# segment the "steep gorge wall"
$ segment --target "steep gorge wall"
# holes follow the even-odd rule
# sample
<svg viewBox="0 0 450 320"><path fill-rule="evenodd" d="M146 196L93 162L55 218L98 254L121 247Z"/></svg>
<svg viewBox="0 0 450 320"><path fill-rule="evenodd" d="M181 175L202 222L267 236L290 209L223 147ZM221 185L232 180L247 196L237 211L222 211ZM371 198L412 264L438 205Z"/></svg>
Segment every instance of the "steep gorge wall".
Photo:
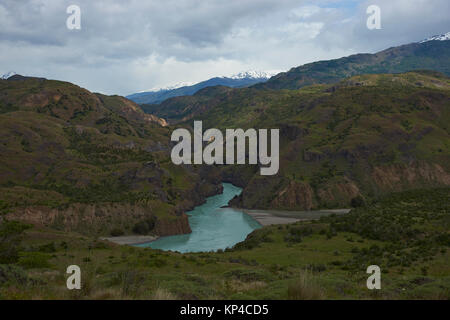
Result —
<svg viewBox="0 0 450 320"><path fill-rule="evenodd" d="M153 217L152 209L148 207L128 204L116 204L107 203L103 204L74 204L65 209L61 209L45 207L37 207L19 208L5 217L14 220L19 220L39 226L44 226L68 232L74 231L82 234L93 235L108 235L115 228L123 229L128 234L136 223ZM163 236L190 233L191 231L186 214L182 213L178 215L167 215L167 217L157 217L155 227L153 231L156 235Z"/></svg>
<svg viewBox="0 0 450 320"><path fill-rule="evenodd" d="M377 166L364 173L362 177L352 179L348 177L332 177L328 181L317 186L313 186L307 182L272 178L251 180L245 188L241 196L232 200L231 206L253 209L311 210L322 208L337 208L350 207L352 199L360 195L364 197L374 197L391 192L396 192L404 190L450 186L450 175L441 165L422 161L413 161L408 164L394 164L382 166Z"/></svg>

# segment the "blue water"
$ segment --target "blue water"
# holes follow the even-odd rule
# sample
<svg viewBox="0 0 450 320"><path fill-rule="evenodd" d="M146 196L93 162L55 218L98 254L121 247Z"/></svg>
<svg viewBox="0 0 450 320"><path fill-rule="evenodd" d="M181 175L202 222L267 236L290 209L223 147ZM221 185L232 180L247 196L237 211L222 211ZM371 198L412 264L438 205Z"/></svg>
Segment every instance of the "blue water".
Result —
<svg viewBox="0 0 450 320"><path fill-rule="evenodd" d="M206 203L196 207L192 211L188 212L190 225L192 230L191 234L162 237L156 241L150 243L138 245L141 247L149 247L157 249L177 251L182 253L189 252L194 252L215 251L219 249L224 249L244 240L249 233L256 229L261 227L258 222L243 212L234 209L221 207L227 205L230 200L235 196L240 194L242 189L231 184L227 183L223 183L223 193L207 198Z"/></svg>

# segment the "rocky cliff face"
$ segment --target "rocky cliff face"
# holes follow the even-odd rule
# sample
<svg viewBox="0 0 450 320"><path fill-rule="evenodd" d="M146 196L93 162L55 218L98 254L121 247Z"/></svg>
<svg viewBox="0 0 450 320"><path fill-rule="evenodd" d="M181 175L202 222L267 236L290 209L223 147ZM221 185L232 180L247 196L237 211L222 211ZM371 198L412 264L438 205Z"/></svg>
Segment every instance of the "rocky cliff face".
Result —
<svg viewBox="0 0 450 320"><path fill-rule="evenodd" d="M306 210L320 208L348 207L354 198L375 199L386 193L411 189L448 186L450 170L450 137L448 129L449 116L450 78L432 71L422 71L400 74L378 74L360 75L329 85L316 85L297 90L286 91L245 89L230 92L208 104L209 109L199 116L206 126L224 129L229 127L256 128L280 128L280 170L275 176L261 177L258 171L239 166L237 170L223 169L223 177L244 187L242 195L233 200L232 205L252 209Z"/></svg>
<svg viewBox="0 0 450 320"><path fill-rule="evenodd" d="M98 236L107 236L114 229L120 229L127 233L132 233L133 226L140 221L156 218L155 228L151 232L159 236L165 236L190 233L191 230L186 212L203 203L207 197L221 193L223 189L220 183L221 178L217 171L205 167L197 173L202 177L200 181L196 182L192 189L184 190L181 196L182 200L174 207L169 207L163 210L156 208L156 204L104 203L91 204L77 203L71 204L63 208L53 208L35 205L13 208L12 212L6 215L6 219L18 220L40 226L48 227L68 232L77 232L82 234ZM148 180L148 173L143 172L141 175ZM163 192L162 198L167 197Z"/></svg>
<svg viewBox="0 0 450 320"><path fill-rule="evenodd" d="M272 202L272 206L278 208L293 208L300 207L306 210L310 210L315 207L314 198L314 192L310 185L306 183L298 182L291 181L282 191L278 193L276 197Z"/></svg>
<svg viewBox="0 0 450 320"><path fill-rule="evenodd" d="M98 98L105 107L121 115L127 119L139 122L156 123L164 127L168 125L165 119L156 116L152 114L148 114L144 113L142 109L135 103L123 97L117 96L107 96L100 94L95 94Z"/></svg>
<svg viewBox="0 0 450 320"><path fill-rule="evenodd" d="M374 181L379 188L386 191L399 191L409 187L408 186L424 187L433 186L446 186L450 185L450 175L438 164L432 164L425 162L412 162L409 164L399 164L380 167L375 167L371 175Z"/></svg>
<svg viewBox="0 0 450 320"><path fill-rule="evenodd" d="M114 228L118 228L130 233L135 223L154 217L153 208L145 206L126 204L115 204L108 203L104 204L74 204L64 209L59 209L40 206L17 209L6 216L7 219L18 220L40 226L44 226L68 232L77 232L88 235L108 235ZM191 231L186 214L182 213L183 214L164 217L157 217L155 227L153 231L156 235L163 236L190 233Z"/></svg>
<svg viewBox="0 0 450 320"><path fill-rule="evenodd" d="M440 165L423 161L413 161L408 164L396 164L381 166L377 166L366 172L360 177L352 179L348 177L336 177L323 184L316 186L306 182L294 181L284 181L279 179L274 183L270 179L259 179L251 180L244 190L241 196L234 198L230 204L235 207L240 207L254 209L312 210L322 208L342 208L351 206L351 201L358 196L365 197L368 193L374 196L411 189L415 189L450 186L450 176ZM269 194L279 189L274 196ZM262 184L266 185L264 190L260 189Z"/></svg>
<svg viewBox="0 0 450 320"><path fill-rule="evenodd" d="M160 236L165 236L181 234L187 234L192 232L188 220L188 216L184 213L176 218L172 219L157 220L156 227L155 225L154 233Z"/></svg>

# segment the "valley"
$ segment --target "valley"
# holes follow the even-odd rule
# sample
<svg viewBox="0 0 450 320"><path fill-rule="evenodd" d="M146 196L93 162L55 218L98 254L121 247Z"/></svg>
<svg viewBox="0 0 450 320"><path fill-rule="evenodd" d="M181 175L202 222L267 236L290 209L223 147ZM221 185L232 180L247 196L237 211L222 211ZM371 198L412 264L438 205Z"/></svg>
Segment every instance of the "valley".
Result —
<svg viewBox="0 0 450 320"><path fill-rule="evenodd" d="M221 173L225 180L243 188L242 196L232 201L233 206L250 209L301 210L344 208L351 206L351 202L361 198L365 201L373 200L386 193L420 187L447 186L449 182L449 138L448 124L450 94L449 77L435 72L419 71L400 74L388 74L356 76L331 85L315 85L296 90L264 91L255 88L239 89L216 96L204 103L189 104L196 119L202 120L204 131L208 128L280 128L280 170L276 176L260 176L255 166L214 167ZM189 127L193 122L187 120L176 126Z"/></svg>
<svg viewBox="0 0 450 320"><path fill-rule="evenodd" d="M450 299L449 241L450 169L450 114L449 41L432 40L388 49L373 55L364 54L299 66L259 84L239 88L208 86L188 96L173 97L156 104L139 105L121 96L94 93L68 82L16 75L0 81L0 299ZM177 144L170 137L178 129L189 134L195 132L195 121L202 121L203 129L279 129L279 170L274 175L260 175L263 164L246 161L234 165L172 162L171 151ZM82 271L82 290L67 290L65 269L70 265L79 265ZM366 267L377 264L382 270L383 290L368 291ZM107 239L122 239L119 245ZM200 141L201 148L212 141ZM131 239L141 239L144 243L137 244Z"/></svg>

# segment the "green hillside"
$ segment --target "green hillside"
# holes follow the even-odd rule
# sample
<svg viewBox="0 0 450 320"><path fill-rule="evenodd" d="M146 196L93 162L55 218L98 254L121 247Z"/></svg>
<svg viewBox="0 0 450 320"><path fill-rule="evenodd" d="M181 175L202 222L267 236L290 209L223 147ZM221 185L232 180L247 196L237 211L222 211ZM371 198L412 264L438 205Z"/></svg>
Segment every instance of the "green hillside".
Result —
<svg viewBox="0 0 450 320"><path fill-rule="evenodd" d="M44 224L62 230L75 230L79 232L108 235L112 230L129 233L136 222L157 219L154 232L158 234L175 234L191 231L183 211L204 200L203 192L208 195L217 191L215 186L206 181L198 192L192 193L200 179L196 172L173 166L169 156L169 146L170 132L162 119L146 114L134 103L122 97L95 94L70 83L43 79L14 76L11 80L0 80L0 153L0 202L3 213L9 212L11 217Z"/></svg>
<svg viewBox="0 0 450 320"><path fill-rule="evenodd" d="M450 119L450 79L442 74L425 71L393 75L389 74L356 76L333 85L317 85L295 90L263 91L252 88L236 90L220 98L214 103L205 103L203 112L196 115L195 120L204 120L204 130L209 127L226 128L279 128L281 137L280 156L280 172L274 176L261 176L254 166L217 167L227 179L245 187L241 197L233 202L235 206L247 208L307 209L349 207L353 198L374 199L385 193L413 188L445 186L450 184L450 140L448 123ZM188 120L184 125L192 125L192 120Z"/></svg>
<svg viewBox="0 0 450 320"><path fill-rule="evenodd" d="M321 61L308 64L293 68L287 72L278 74L265 83L256 85L254 87L270 89L297 89L308 85L317 84L329 84L355 75L366 74L389 73L401 73L421 69L426 69L438 71L450 76L450 41L430 41L422 43L414 43L397 47L390 48L375 54L358 54L343 58L326 61Z"/></svg>
<svg viewBox="0 0 450 320"><path fill-rule="evenodd" d="M358 54L338 59L314 62L293 68L287 72L280 73L273 77L267 82L254 85L251 89L266 90L281 90L286 89L293 90L308 86L320 84L333 84L356 75L371 74L402 73L421 70L433 70L450 76L450 41L431 41L422 43L416 43L390 48L375 54ZM244 89L235 89L219 86L202 89L193 96L168 99L159 104L147 105L142 106L144 111L164 118L170 123L177 123L191 119L241 92L245 94L252 91ZM264 96L268 93L260 93Z"/></svg>
<svg viewBox="0 0 450 320"><path fill-rule="evenodd" d="M281 133L280 170L276 176L260 176L256 166L222 166L176 167L169 159L171 128L166 127L163 120L144 114L138 106L122 97L97 95L67 83L34 78L25 80L1 82L2 102L0 119L2 123L1 166L2 206L14 211L19 216L30 214L36 219L51 217L47 222L59 227L105 234L116 225L128 232L133 228L122 218L114 218L127 211L135 222L150 212L165 218L175 217L175 223L161 226L160 234L188 232L187 219L180 223L179 218L185 210L203 201L204 197L218 191L218 183L221 179L245 187L242 195L231 203L235 206L248 208L301 210L350 207L353 201L371 201L387 193L414 188L446 186L450 184L449 166L450 152L449 122L450 80L445 75L428 71L401 74L381 74L356 76L331 85L315 85L296 90L261 90L254 88L232 89L217 87L204 89L190 99L195 99L195 107L187 106L189 115L180 126L191 126L193 119L204 121L204 128L279 128ZM67 212L86 212L98 217L98 207L86 206L98 203L132 205L132 209L121 207L107 212L115 212L109 225L99 223L99 230L80 219L67 219ZM28 214L26 207L46 207ZM56 219L53 215L65 217Z"/></svg>

